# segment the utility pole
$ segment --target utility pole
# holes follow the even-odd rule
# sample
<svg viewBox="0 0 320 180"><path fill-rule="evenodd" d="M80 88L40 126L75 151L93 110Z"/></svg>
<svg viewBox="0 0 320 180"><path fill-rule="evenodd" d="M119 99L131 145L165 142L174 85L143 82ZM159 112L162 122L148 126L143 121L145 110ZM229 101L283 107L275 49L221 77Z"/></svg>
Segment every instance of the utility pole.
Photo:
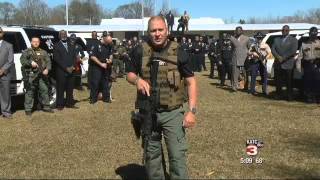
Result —
<svg viewBox="0 0 320 180"><path fill-rule="evenodd" d="M68 0L65 0L65 4L66 16L66 25L69 25L68 18Z"/></svg>
<svg viewBox="0 0 320 180"><path fill-rule="evenodd" d="M141 0L141 6L142 10L141 14L142 18L141 16L142 20L142 34L144 37L144 4L143 0Z"/></svg>

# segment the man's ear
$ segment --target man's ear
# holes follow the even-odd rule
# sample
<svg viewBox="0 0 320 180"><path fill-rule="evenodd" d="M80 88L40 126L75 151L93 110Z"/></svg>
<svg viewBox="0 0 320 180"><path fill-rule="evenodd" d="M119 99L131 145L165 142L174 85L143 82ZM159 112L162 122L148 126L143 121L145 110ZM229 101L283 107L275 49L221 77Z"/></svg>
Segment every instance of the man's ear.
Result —
<svg viewBox="0 0 320 180"><path fill-rule="evenodd" d="M166 34L168 37L169 33L169 29L167 23L166 25Z"/></svg>

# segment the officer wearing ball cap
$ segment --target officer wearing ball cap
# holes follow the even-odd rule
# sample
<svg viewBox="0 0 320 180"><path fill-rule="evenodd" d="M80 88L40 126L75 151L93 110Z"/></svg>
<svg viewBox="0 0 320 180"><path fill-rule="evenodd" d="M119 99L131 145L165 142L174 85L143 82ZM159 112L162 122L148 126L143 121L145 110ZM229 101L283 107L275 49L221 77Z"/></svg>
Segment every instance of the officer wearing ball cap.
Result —
<svg viewBox="0 0 320 180"><path fill-rule="evenodd" d="M319 85L320 76L318 72L319 72L320 64L320 41L317 36L318 34L318 28L316 27L311 27L309 31L309 38L307 41L303 42L300 49L296 67L297 67L297 69L301 71L301 64L304 73L303 76L303 89L306 102L310 103L315 102L320 102L319 91Z"/></svg>
<svg viewBox="0 0 320 180"><path fill-rule="evenodd" d="M263 33L259 32L258 31L254 37L255 39L254 43L251 46L248 54L249 58L249 70L251 75L251 79L250 84L249 93L254 94L256 94L256 88L255 90L256 84L256 79L258 75L258 72L260 72L261 79L263 84L262 89L263 94L267 95L268 94L267 89L267 72L266 63L268 58L271 54L271 50L267 43L262 43L262 41L265 36Z"/></svg>

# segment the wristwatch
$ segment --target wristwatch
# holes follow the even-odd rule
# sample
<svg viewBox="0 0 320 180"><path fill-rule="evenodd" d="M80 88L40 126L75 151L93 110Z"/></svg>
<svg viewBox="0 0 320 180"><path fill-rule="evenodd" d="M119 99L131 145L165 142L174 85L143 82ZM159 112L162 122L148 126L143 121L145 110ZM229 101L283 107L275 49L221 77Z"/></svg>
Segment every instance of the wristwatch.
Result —
<svg viewBox="0 0 320 180"><path fill-rule="evenodd" d="M196 115L197 111L198 110L194 107L190 109L190 112L195 115Z"/></svg>

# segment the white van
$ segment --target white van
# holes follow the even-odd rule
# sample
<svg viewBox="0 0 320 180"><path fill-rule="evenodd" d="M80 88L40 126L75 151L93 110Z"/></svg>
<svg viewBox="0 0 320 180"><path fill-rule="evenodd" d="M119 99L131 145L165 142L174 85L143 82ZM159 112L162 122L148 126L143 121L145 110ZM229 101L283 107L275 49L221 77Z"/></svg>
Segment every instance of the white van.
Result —
<svg viewBox="0 0 320 180"><path fill-rule="evenodd" d="M306 40L308 37L309 30L296 30L294 31L290 31L290 35L296 38L297 38L299 46L298 45L297 55L298 55L300 47L302 43L302 41ZM265 43L267 43L272 49L273 42L275 38L283 36L281 30L280 32L270 33L265 36L262 42ZM274 58L272 55L267 61L267 69L268 75L270 78L274 78L274 67L273 69ZM300 79L302 75L298 72L296 70L294 73L294 78L296 79ZM296 57L297 59L297 56Z"/></svg>
<svg viewBox="0 0 320 180"><path fill-rule="evenodd" d="M283 36L281 31L279 32L269 33L264 37L262 41L263 43L267 43L270 47L271 49L272 47L272 45L275 38ZM274 71L273 66L274 58L272 55L267 61L267 69L268 75L270 78L274 78ZM310 31L308 30L300 30L296 31L290 31L290 35L298 39L298 40L304 35ZM297 50L297 53L299 53L299 50ZM301 46L301 43L300 44Z"/></svg>
<svg viewBox="0 0 320 180"><path fill-rule="evenodd" d="M47 51L52 59L53 48L53 44L59 41L58 36L58 32L53 29L49 28L42 27L14 26L2 26L3 31L5 32L4 36L4 40L12 44L14 53L14 65L10 68L10 73L12 73L11 88L10 92L11 96L15 96L24 94L24 84L22 78L20 58L22 51L26 49L31 47L30 39L34 36L40 37L41 42L40 45L41 48ZM53 84L50 88L50 104L54 105L56 97L55 88L55 80L52 78L50 80L51 84ZM49 77L54 77L52 75L55 71L51 71L51 76Z"/></svg>

